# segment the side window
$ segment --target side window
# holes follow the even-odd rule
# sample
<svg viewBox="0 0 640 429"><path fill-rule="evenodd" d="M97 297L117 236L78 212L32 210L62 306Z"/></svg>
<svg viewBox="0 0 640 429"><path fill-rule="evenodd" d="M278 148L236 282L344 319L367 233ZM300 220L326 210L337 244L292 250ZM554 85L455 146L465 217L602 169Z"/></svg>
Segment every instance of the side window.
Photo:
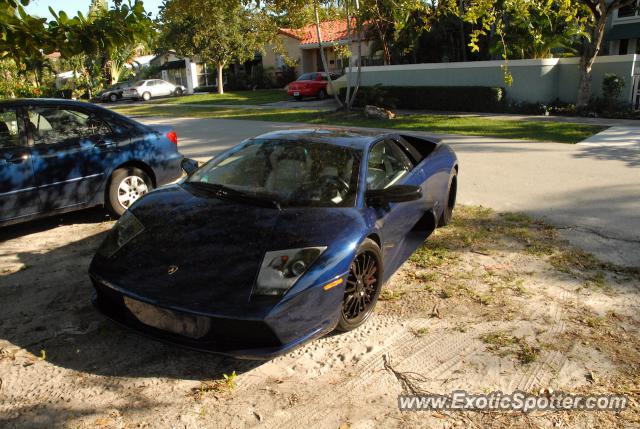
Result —
<svg viewBox="0 0 640 429"><path fill-rule="evenodd" d="M51 107L36 107L29 110L29 128L35 144L40 145L44 144L48 145L69 142L98 135L110 134L110 129L104 121L92 117L86 112L70 109Z"/></svg>
<svg viewBox="0 0 640 429"><path fill-rule="evenodd" d="M393 185L408 173L409 169L399 150L392 141L385 140L376 144L371 150L369 156L367 174L367 189L383 189Z"/></svg>
<svg viewBox="0 0 640 429"><path fill-rule="evenodd" d="M14 109L4 109L0 109L0 149L4 148L20 146L22 145L20 137L20 129L21 125L18 120L17 114Z"/></svg>
<svg viewBox="0 0 640 429"><path fill-rule="evenodd" d="M394 139L394 142L403 154L405 158L409 161L412 168L421 162L424 157L414 146L403 138L399 137L398 140Z"/></svg>

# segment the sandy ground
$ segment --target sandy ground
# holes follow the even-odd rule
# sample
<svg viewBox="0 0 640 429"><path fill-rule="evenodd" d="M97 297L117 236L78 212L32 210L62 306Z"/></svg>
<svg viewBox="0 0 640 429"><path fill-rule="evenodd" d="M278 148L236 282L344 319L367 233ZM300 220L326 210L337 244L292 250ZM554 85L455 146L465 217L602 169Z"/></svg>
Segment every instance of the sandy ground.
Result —
<svg viewBox="0 0 640 429"><path fill-rule="evenodd" d="M175 428L262 427L266 428L475 427L639 427L640 362L638 272L602 263L566 244L552 228L519 215L499 216L480 208L459 209L455 224L440 230L388 281L374 316L362 327L350 333L327 336L281 357L265 362L241 361L185 350L150 340L106 321L90 304L92 289L86 272L90 259L112 222L96 209L11 227L0 233L0 427L33 428L55 427L82 428ZM571 412L512 414L401 412L397 406L397 395L408 390L446 394L461 388L475 393L554 390L582 393L621 393L629 396L630 408L621 412Z"/></svg>

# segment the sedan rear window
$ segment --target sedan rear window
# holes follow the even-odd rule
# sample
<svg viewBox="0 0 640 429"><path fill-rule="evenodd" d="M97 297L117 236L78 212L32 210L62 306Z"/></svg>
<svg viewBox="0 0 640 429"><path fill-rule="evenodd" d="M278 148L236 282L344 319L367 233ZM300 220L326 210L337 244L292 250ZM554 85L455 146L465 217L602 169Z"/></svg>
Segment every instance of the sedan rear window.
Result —
<svg viewBox="0 0 640 429"><path fill-rule="evenodd" d="M355 205L360 164L361 152L355 149L327 143L270 139L258 139L250 141L239 149L221 158L214 159L195 172L187 181L222 186L258 196L271 198L284 206L303 207L307 206L336 207L351 207Z"/></svg>
<svg viewBox="0 0 640 429"><path fill-rule="evenodd" d="M315 80L315 73L309 73L301 75L297 80L299 81L310 80Z"/></svg>
<svg viewBox="0 0 640 429"><path fill-rule="evenodd" d="M16 111L12 109L0 109L0 149L7 147L12 147L20 145L19 125L16 113Z"/></svg>

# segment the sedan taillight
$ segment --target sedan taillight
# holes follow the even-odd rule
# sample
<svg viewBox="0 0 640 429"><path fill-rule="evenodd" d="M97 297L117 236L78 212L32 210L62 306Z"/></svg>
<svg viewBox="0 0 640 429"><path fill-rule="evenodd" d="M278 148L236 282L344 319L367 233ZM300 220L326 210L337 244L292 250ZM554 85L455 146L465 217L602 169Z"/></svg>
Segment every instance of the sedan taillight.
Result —
<svg viewBox="0 0 640 429"><path fill-rule="evenodd" d="M172 143L176 145L178 144L178 140L177 133L173 130L166 134L166 136Z"/></svg>

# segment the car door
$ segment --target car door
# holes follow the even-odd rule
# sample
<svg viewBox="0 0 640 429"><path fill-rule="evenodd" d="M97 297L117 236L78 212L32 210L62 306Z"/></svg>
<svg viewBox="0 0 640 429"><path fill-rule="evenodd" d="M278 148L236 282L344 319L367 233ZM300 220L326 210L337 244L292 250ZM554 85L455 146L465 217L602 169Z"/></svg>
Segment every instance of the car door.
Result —
<svg viewBox="0 0 640 429"><path fill-rule="evenodd" d="M147 92L153 97L157 96L157 92L156 94L157 89L154 80L147 80L149 81L145 81L144 87L140 90L139 89L140 94L145 94L143 93Z"/></svg>
<svg viewBox="0 0 640 429"><path fill-rule="evenodd" d="M400 263L407 258L406 251L415 246L408 234L424 214L425 208L423 199L415 201L389 204L388 207L380 207L376 208L377 225L382 234L384 262L390 276ZM384 189L394 185L420 185L419 170L415 170L411 162L392 139L386 139L374 144L368 155L367 170L367 190Z"/></svg>
<svg viewBox="0 0 640 429"><path fill-rule="evenodd" d="M39 195L43 210L52 210L97 202L99 197L98 193L109 170L116 146L108 124L94 111L61 105L42 105L29 108L28 115L30 137L33 142L32 151L32 162L35 180L39 190Z"/></svg>
<svg viewBox="0 0 640 429"><path fill-rule="evenodd" d="M40 203L32 169L31 156L26 135L24 131L24 123L21 109L8 107L0 109L0 222L3 222L37 213L40 208Z"/></svg>
<svg viewBox="0 0 640 429"><path fill-rule="evenodd" d="M168 95L165 92L165 88L162 81L160 80L154 80L149 83L152 85L154 98L155 97Z"/></svg>
<svg viewBox="0 0 640 429"><path fill-rule="evenodd" d="M326 87L327 83L326 78L323 73L316 73L314 77L312 85L313 85L314 91L317 95L317 92Z"/></svg>
<svg viewBox="0 0 640 429"><path fill-rule="evenodd" d="M162 95L167 96L172 94L174 86L170 83L166 81L160 80L159 79L160 85L162 89Z"/></svg>

